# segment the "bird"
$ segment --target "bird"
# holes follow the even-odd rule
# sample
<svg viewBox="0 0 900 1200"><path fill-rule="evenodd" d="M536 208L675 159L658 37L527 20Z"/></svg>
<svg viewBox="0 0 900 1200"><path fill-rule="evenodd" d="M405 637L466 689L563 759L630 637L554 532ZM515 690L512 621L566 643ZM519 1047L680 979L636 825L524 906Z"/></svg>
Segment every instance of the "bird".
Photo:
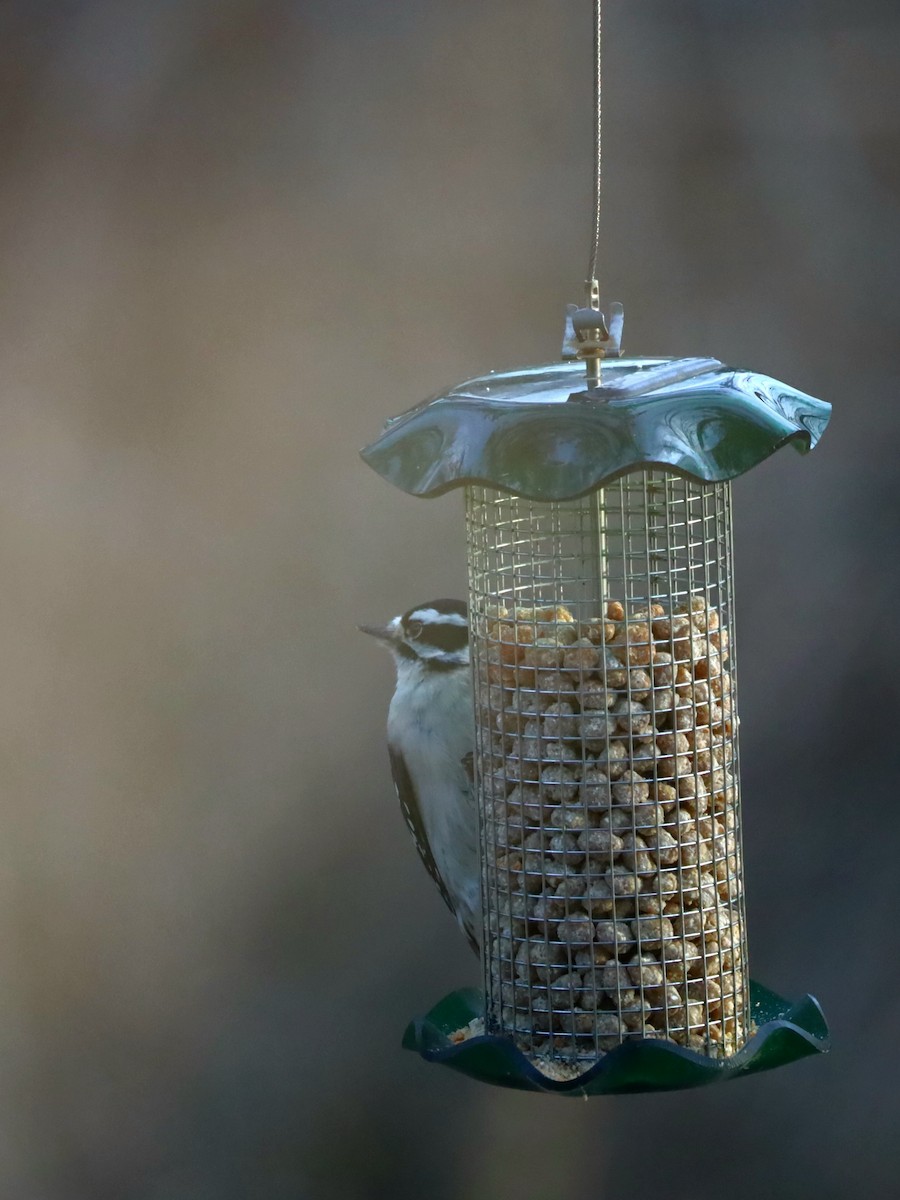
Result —
<svg viewBox="0 0 900 1200"><path fill-rule="evenodd" d="M472 687L470 674L467 606L462 600L438 599L417 605L382 626L361 625L358 629L378 639L391 652L396 668L396 686L388 711L387 738L392 775L401 809L422 861L476 954L480 953L480 874L478 852L478 821L472 774L474 732Z"/></svg>

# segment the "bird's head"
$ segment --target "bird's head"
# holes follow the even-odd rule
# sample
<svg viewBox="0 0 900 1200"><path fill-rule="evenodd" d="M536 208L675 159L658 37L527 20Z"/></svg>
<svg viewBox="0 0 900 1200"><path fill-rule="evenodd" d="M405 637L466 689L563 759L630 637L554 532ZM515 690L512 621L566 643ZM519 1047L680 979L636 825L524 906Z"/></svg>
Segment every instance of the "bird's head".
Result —
<svg viewBox="0 0 900 1200"><path fill-rule="evenodd" d="M385 626L359 626L360 630L377 638L392 652L399 670L402 664L419 664L426 669L446 670L468 666L469 656L467 607L464 602L452 599L440 599L420 604L394 618Z"/></svg>

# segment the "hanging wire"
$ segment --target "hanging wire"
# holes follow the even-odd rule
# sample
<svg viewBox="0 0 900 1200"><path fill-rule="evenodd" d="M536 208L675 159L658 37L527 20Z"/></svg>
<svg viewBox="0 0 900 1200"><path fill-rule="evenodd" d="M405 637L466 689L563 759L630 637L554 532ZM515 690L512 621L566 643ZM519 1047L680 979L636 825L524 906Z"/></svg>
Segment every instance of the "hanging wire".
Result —
<svg viewBox="0 0 900 1200"><path fill-rule="evenodd" d="M595 170L594 174L595 190L594 222L592 246L587 276L587 284L590 302L598 288L594 286L597 280L600 234L602 163L602 61L601 46L602 24L602 0L594 0L595 22L595 88L596 110L595 139ZM598 306L591 302L592 307Z"/></svg>

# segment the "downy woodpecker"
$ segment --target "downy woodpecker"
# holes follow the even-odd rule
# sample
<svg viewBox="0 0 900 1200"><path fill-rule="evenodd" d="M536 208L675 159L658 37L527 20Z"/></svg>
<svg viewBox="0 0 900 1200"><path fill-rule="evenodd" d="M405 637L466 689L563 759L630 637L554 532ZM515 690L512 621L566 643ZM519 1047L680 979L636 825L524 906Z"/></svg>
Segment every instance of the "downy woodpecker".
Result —
<svg viewBox="0 0 900 1200"><path fill-rule="evenodd" d="M398 678L388 714L387 737L393 779L401 808L421 858L477 954L480 931L480 890L477 845L477 814L470 771L473 743L473 702L470 678L467 609L463 601L440 599L416 606L383 627L360 626L361 630L379 639L392 652Z"/></svg>

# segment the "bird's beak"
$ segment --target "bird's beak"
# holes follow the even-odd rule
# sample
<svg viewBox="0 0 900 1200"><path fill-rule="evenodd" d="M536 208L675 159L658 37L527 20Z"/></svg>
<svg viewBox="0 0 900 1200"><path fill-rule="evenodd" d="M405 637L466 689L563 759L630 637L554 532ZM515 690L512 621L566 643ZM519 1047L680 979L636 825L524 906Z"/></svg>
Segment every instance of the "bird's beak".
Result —
<svg viewBox="0 0 900 1200"><path fill-rule="evenodd" d="M392 622L385 626L363 625L358 626L359 631L374 637L383 642L390 643L397 640L397 628L396 623Z"/></svg>

